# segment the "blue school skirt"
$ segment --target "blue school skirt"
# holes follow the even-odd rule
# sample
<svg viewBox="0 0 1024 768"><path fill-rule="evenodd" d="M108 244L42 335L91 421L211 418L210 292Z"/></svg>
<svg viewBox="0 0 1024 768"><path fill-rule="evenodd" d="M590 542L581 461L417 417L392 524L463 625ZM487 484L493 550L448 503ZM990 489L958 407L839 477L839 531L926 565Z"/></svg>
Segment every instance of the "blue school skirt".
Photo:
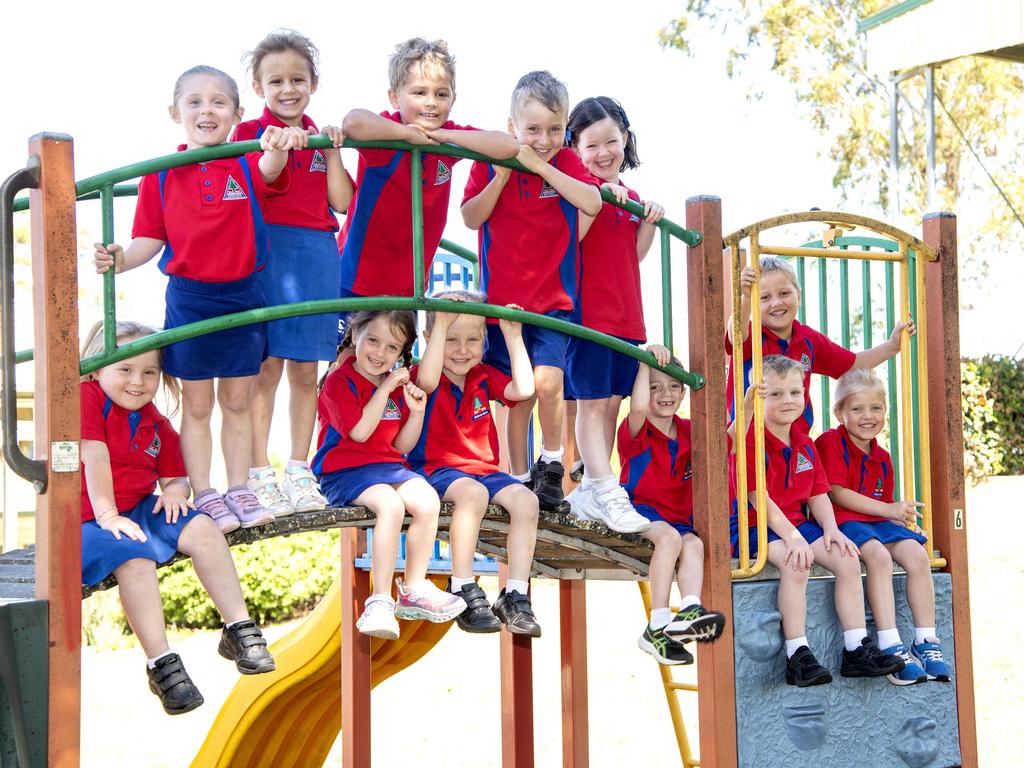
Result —
<svg viewBox="0 0 1024 768"><path fill-rule="evenodd" d="M326 473L319 478L321 491L327 499L331 507L342 507L351 505L362 493L373 485L402 483L422 476L400 463L378 463Z"/></svg>
<svg viewBox="0 0 1024 768"><path fill-rule="evenodd" d="M168 524L163 510L154 515L153 509L159 496L154 494L146 497L129 512L123 514L139 525L147 539L144 543L130 539L122 533L120 540L114 538L113 533L101 528L94 519L82 524L81 540L82 546L82 584L91 586L100 582L129 560L140 558L152 560L158 564L168 561L177 551L179 538L184 527L198 516L206 513L191 509L187 516L181 515L175 524Z"/></svg>
<svg viewBox="0 0 1024 768"><path fill-rule="evenodd" d="M263 270L256 274L269 306L323 299L337 299L341 262L334 233L297 226L268 225L270 252ZM338 314L330 313L295 317L272 321L267 326L268 349L271 356L298 361L332 361L336 358Z"/></svg>
<svg viewBox="0 0 1024 768"><path fill-rule="evenodd" d="M871 539L877 539L883 544L888 544L909 538L922 544L927 541L926 537L892 521L884 520L879 522L848 521L839 525L839 530L859 547Z"/></svg>
<svg viewBox="0 0 1024 768"><path fill-rule="evenodd" d="M267 358L266 323L257 323L231 328L173 344L164 349L163 368L172 375L184 380L205 380L215 378L253 376L259 373L262 362ZM214 317L266 306L263 291L255 275L235 281L219 283L199 281L171 274L166 291L165 330Z"/></svg>

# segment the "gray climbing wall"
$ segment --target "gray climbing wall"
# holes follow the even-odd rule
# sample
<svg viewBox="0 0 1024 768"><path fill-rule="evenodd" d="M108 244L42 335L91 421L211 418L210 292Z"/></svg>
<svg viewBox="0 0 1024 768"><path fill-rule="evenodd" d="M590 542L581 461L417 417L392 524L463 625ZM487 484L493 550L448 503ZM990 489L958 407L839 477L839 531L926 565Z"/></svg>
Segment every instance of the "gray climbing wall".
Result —
<svg viewBox="0 0 1024 768"><path fill-rule="evenodd" d="M800 689L785 684L785 657L776 600L777 581L738 582L733 584L739 757L740 768L806 767L855 768L947 768L960 765L954 676L953 683L930 682L907 686L893 686L886 678L848 679L839 675L843 634L834 611L832 579L811 579L808 588L807 635L811 649L833 676L832 684ZM953 658L950 580L948 574L934 574L937 628L947 662ZM905 576L894 577L898 627L904 643L913 639L911 614L907 605ZM868 610L868 632L874 637L873 620Z"/></svg>

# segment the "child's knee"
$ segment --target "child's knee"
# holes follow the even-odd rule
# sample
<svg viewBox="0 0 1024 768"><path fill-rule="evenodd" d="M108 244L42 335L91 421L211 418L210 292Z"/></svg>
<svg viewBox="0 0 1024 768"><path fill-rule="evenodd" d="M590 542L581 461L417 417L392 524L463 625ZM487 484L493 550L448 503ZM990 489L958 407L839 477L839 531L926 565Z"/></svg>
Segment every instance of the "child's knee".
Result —
<svg viewBox="0 0 1024 768"><path fill-rule="evenodd" d="M300 362L290 361L287 368L289 385L293 390L297 389L302 390L315 390L318 380L316 363Z"/></svg>
<svg viewBox="0 0 1024 768"><path fill-rule="evenodd" d="M866 546L861 548L861 557L869 571L892 572L893 560L887 548L876 541L869 542L874 546Z"/></svg>
<svg viewBox="0 0 1024 768"><path fill-rule="evenodd" d="M531 491L523 487L520 491L515 494L508 510L511 517L517 521L531 525L535 528L539 521L539 501L536 495Z"/></svg>
<svg viewBox="0 0 1024 768"><path fill-rule="evenodd" d="M247 412L250 406L250 390L248 386L244 387L238 386L222 386L218 392L217 398L222 411L238 414Z"/></svg>
<svg viewBox="0 0 1024 768"><path fill-rule="evenodd" d="M660 522L652 525L644 535L651 541L657 551L679 556L683 548L683 541L676 530L667 524Z"/></svg>
<svg viewBox="0 0 1024 768"><path fill-rule="evenodd" d="M697 536L692 534L688 534L680 537L681 545L681 557L690 560L696 559L702 562L704 555L704 546L702 540Z"/></svg>
<svg viewBox="0 0 1024 768"><path fill-rule="evenodd" d="M474 480L464 479L449 499L460 509L469 509L480 512L485 511L489 501L489 492L483 484Z"/></svg>
<svg viewBox="0 0 1024 768"><path fill-rule="evenodd" d="M562 371L550 366L539 366L535 371L535 387L537 399L547 402L556 400L561 401L564 395L564 377Z"/></svg>
<svg viewBox="0 0 1024 768"><path fill-rule="evenodd" d="M860 559L854 556L837 556L832 566L833 573L837 579L845 580L850 579L861 579L861 574Z"/></svg>
<svg viewBox="0 0 1024 768"><path fill-rule="evenodd" d="M152 560L144 558L133 558L123 563L114 570L114 574L119 582L131 582L146 578L151 574L154 579L156 575L156 563Z"/></svg>
<svg viewBox="0 0 1024 768"><path fill-rule="evenodd" d="M918 545L914 542L910 542L915 546L908 546L900 550L898 554L901 559L901 564L908 573L919 573L930 572L931 566L928 552L924 546Z"/></svg>
<svg viewBox="0 0 1024 768"><path fill-rule="evenodd" d="M187 396L182 398L182 406L183 416L195 420L207 420L211 417L214 405L214 399L213 394L211 391L208 397L206 393L196 394L191 393Z"/></svg>
<svg viewBox="0 0 1024 768"><path fill-rule="evenodd" d="M788 566L783 566L779 568L780 580L780 584L785 584L797 588L805 588L809 580L810 569L804 570L795 570Z"/></svg>

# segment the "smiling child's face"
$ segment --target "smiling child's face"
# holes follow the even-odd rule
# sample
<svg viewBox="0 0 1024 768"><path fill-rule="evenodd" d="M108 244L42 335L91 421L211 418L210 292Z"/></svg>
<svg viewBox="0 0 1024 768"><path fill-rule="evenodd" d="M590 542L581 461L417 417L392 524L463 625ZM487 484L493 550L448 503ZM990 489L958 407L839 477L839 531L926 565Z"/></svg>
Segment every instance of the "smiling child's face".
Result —
<svg viewBox="0 0 1024 768"><path fill-rule="evenodd" d="M805 409L803 377L799 370L792 370L781 376L773 372L766 371L764 377L766 390L765 395L765 424L780 426L787 426L799 419Z"/></svg>

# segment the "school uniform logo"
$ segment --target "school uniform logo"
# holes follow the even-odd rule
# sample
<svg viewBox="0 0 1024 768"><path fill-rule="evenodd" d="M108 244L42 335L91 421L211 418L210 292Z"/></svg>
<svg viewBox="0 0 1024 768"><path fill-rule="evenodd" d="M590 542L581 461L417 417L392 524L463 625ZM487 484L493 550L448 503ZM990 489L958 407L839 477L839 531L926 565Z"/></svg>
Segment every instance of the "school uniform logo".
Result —
<svg viewBox="0 0 1024 768"><path fill-rule="evenodd" d="M227 180L225 191L222 200L242 200L247 199L246 193L234 178L229 173Z"/></svg>
<svg viewBox="0 0 1024 768"><path fill-rule="evenodd" d="M315 150L314 155L309 168L309 172L321 172L326 173L327 169L326 161L323 155L319 150Z"/></svg>
<svg viewBox="0 0 1024 768"><path fill-rule="evenodd" d="M475 421L486 416L490 413L487 403L481 400L478 396L474 396L472 416L471 417L473 421Z"/></svg>
<svg viewBox="0 0 1024 768"><path fill-rule="evenodd" d="M797 454L796 473L812 470L813 466L810 460L803 454Z"/></svg>
<svg viewBox="0 0 1024 768"><path fill-rule="evenodd" d="M437 162L437 171L434 186L439 186L449 182L451 180L452 174L451 169L439 159Z"/></svg>
<svg viewBox="0 0 1024 768"><path fill-rule="evenodd" d="M401 420L401 411L395 402L389 398L385 407L381 420Z"/></svg>
<svg viewBox="0 0 1024 768"><path fill-rule="evenodd" d="M559 193L545 180L543 183L542 189L539 196L541 199L546 198L560 197Z"/></svg>
<svg viewBox="0 0 1024 768"><path fill-rule="evenodd" d="M802 353L800 359L803 369L804 373L809 373L811 370L811 363L809 355L806 353Z"/></svg>
<svg viewBox="0 0 1024 768"><path fill-rule="evenodd" d="M640 217L635 214L630 214L629 221L631 223L639 223L640 221Z"/></svg>
<svg viewBox="0 0 1024 768"><path fill-rule="evenodd" d="M161 442L159 436L154 436L153 440L149 447L146 449L145 453L155 458L159 455L161 446Z"/></svg>
<svg viewBox="0 0 1024 768"><path fill-rule="evenodd" d="M877 479L876 487L872 494L873 498L881 498L883 495L883 481L881 477Z"/></svg>
<svg viewBox="0 0 1024 768"><path fill-rule="evenodd" d="M688 459L685 465L683 472L682 480L685 482L691 480L692 476L692 470L691 461Z"/></svg>

